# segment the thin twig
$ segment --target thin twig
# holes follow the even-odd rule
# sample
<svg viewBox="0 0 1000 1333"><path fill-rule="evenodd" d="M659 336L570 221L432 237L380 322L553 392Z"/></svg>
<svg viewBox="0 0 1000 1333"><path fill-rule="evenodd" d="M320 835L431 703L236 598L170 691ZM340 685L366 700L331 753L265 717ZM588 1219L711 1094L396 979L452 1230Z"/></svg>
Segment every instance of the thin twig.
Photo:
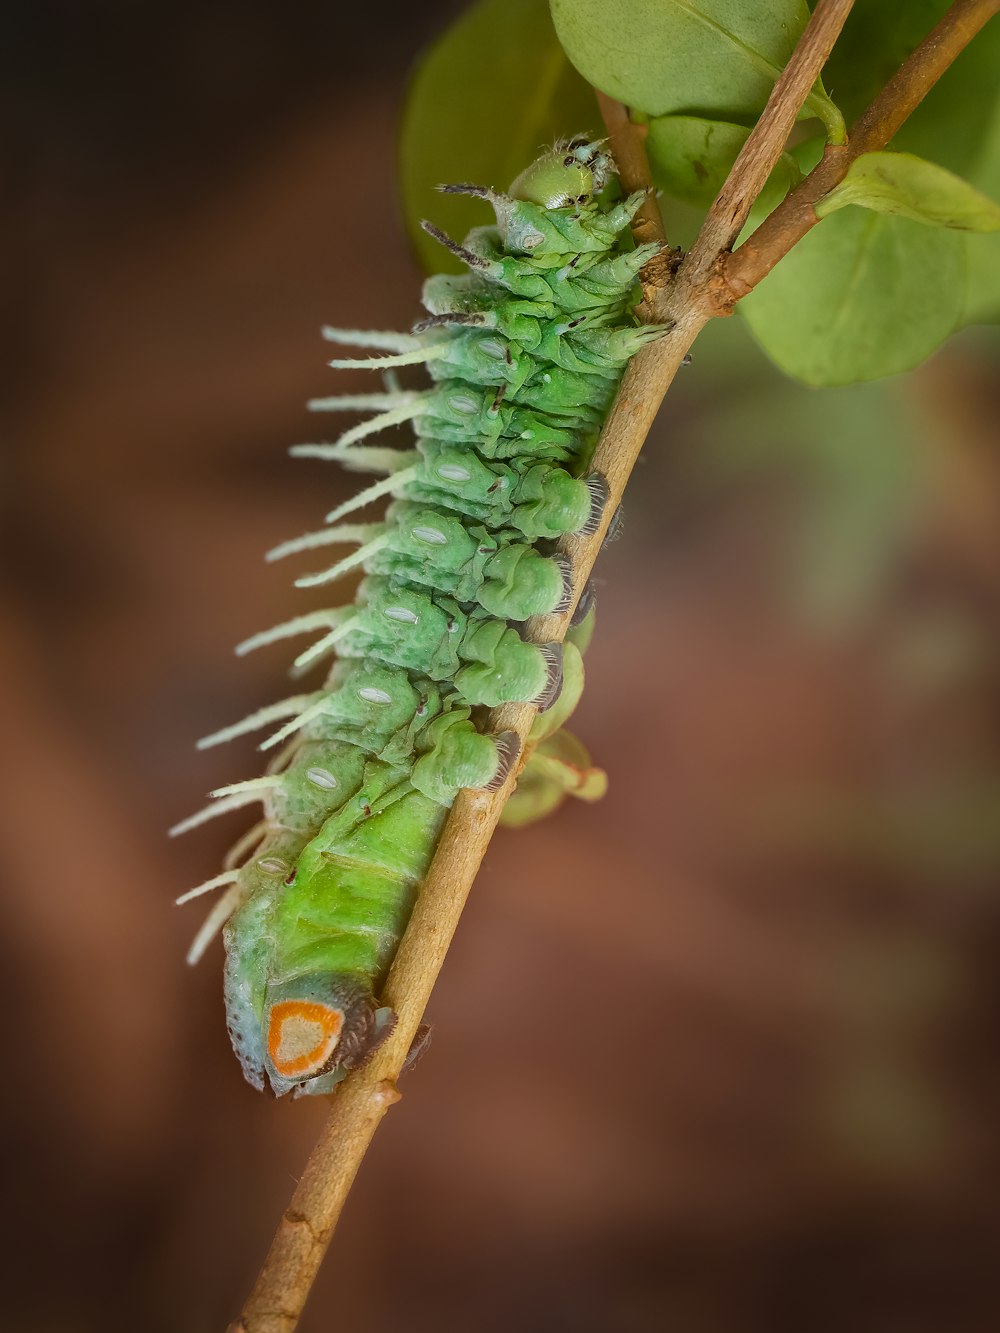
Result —
<svg viewBox="0 0 1000 1333"><path fill-rule="evenodd" d="M231 1333L292 1333L364 1154L384 1113L400 1097L395 1086L488 843L517 778L513 772L498 793L459 792L386 983L383 998L399 1015L395 1031L364 1068L353 1073L335 1093L329 1117L276 1234L257 1283ZM570 537L562 544L574 570L573 606L586 584L629 475L663 397L699 331L713 315L728 312L705 294L716 274L721 251L698 239L693 250L698 264L685 263L674 283L664 273L647 301L674 322L668 335L639 353L628 366L595 452L593 463L608 478L609 498L598 532L586 537ZM821 0L784 76L732 172L710 214L716 247L732 243L755 182L763 183L817 77L850 7L846 0ZM603 99L625 189L649 188L649 172L640 132L616 103ZM937 77L999 4L1000 0L959 0L954 10L986 12L961 43L951 42L949 58L919 65ZM508 705L493 714L494 730L513 729L524 739L536 712L530 705ZM572 612L529 621L528 632L537 641L563 639ZM879 125L890 124L896 114L881 95L872 106ZM793 245L782 231L774 241L777 258ZM905 106L912 80L893 81ZM763 126L773 116L785 130ZM692 283L696 266L703 280ZM647 215L644 226L658 225Z"/></svg>
<svg viewBox="0 0 1000 1333"><path fill-rule="evenodd" d="M730 250L743 227L751 209L783 152L800 110L827 60L853 6L855 0L820 0L793 53L774 87L761 116L742 148L704 222L683 266L686 283L692 286L699 285L711 270L719 255Z"/></svg>
<svg viewBox="0 0 1000 1333"><path fill-rule="evenodd" d="M1000 0L956 0L931 33L922 41L854 125L846 145L828 145L819 164L740 247L717 263L718 281L712 291L719 302L719 313L725 313L766 276L773 266L819 221L813 206L842 180L851 164L860 154L884 148L950 65L987 22L1000 11Z"/></svg>
<svg viewBox="0 0 1000 1333"><path fill-rule="evenodd" d="M630 192L645 188L647 197L632 223L632 231L636 246L657 241L662 248L639 273L644 299L637 312L644 322L655 322L655 300L671 281L673 266L660 211L656 202L655 189L645 148L648 129L631 121L626 107L599 90L595 90L598 103L608 133L608 137L620 180L627 183Z"/></svg>

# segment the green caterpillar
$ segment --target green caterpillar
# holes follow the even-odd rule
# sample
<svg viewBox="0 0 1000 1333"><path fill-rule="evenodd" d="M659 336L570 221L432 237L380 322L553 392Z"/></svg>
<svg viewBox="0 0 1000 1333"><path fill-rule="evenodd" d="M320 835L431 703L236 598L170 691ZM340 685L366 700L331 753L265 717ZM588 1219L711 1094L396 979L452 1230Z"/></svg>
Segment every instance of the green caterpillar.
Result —
<svg viewBox="0 0 1000 1333"><path fill-rule="evenodd" d="M520 700L552 711L532 736L542 740L571 710L583 684L577 647L531 643L517 627L531 616L566 609L571 585L569 568L550 544L565 533L594 531L607 497L603 478L586 472L598 433L629 357L664 329L635 323L635 278L658 246L631 247L628 226L645 196L609 200L614 165L602 145L579 138L558 143L517 178L506 195L473 185L442 188L480 196L495 208L497 226L475 228L462 246L425 224L471 271L466 277L432 276L422 292L428 316L408 334L326 329L328 340L389 353L369 360L334 360L333 367L426 365L432 387L408 392L391 380L383 392L315 400L314 410L376 412L333 444L299 445L294 454L334 459L384 477L328 515L328 527L277 547L269 559L351 542L359 549L297 585L329 584L360 567L366 574L353 605L304 615L245 641L238 653L306 632L320 635L294 662L303 670L336 651L338 659L323 688L268 707L200 742L205 747L278 723L262 750L284 745L266 776L217 790L213 804L171 830L179 833L227 811L261 801L264 818L233 848L224 871L178 901L225 887L189 952L195 962L221 928L226 948L225 991L229 1033L248 1081L275 1092L323 1093L371 1054L395 1021L377 997L457 790L500 786L517 756L517 736L484 734L474 710ZM411 421L417 441L413 451L375 447L360 441L390 425ZM339 521L383 496L392 497L383 522L365 524ZM561 760L539 748L539 773Z"/></svg>

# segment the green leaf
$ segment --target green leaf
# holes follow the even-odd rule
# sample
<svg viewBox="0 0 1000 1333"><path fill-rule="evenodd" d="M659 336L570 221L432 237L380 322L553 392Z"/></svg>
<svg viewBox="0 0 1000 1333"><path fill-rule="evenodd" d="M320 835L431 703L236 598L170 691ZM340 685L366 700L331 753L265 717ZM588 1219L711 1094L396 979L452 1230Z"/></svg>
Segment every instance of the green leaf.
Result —
<svg viewBox="0 0 1000 1333"><path fill-rule="evenodd" d="M649 122L646 146L654 181L661 190L693 204L707 206L714 200L749 132L745 127L722 121L690 116L673 115L656 117Z"/></svg>
<svg viewBox="0 0 1000 1333"><path fill-rule="evenodd" d="M501 823L506 827L522 827L550 814L569 796L589 802L601 799L606 793L608 785L607 773L592 764L589 754L579 739L563 728L544 740L529 756L526 764L518 779L516 787L501 816Z"/></svg>
<svg viewBox="0 0 1000 1333"><path fill-rule="evenodd" d="M836 95L838 104L850 123L860 114L948 9L952 0L907 0L903 3L886 4L886 0L854 0L854 4L824 70L826 82Z"/></svg>
<svg viewBox="0 0 1000 1333"><path fill-rule="evenodd" d="M676 115L658 117L649 121L646 145L654 181L660 189L691 204L707 207L713 202L749 133L745 127L727 122L696 117ZM788 155L782 155L765 190L773 207L800 178L796 165Z"/></svg>
<svg viewBox="0 0 1000 1333"><path fill-rule="evenodd" d="M585 677L582 650L568 637L563 647L563 682L561 691L554 705L536 716L529 733L529 742L537 743L547 739L562 727L578 706L583 690ZM595 620L592 613L589 618L591 631Z"/></svg>
<svg viewBox="0 0 1000 1333"><path fill-rule="evenodd" d="M975 236L969 235L965 237L967 270L966 287L966 302L962 318L962 325L981 323L1000 323L1000 236Z"/></svg>
<svg viewBox="0 0 1000 1333"><path fill-rule="evenodd" d="M872 380L911 369L933 352L959 325L964 301L965 238L957 232L933 230L904 218L852 209L838 212L814 227L739 306L757 341L781 369L810 385L825 386Z"/></svg>
<svg viewBox="0 0 1000 1333"><path fill-rule="evenodd" d="M962 179L941 167L908 153L882 151L863 154L852 163L843 181L817 204L815 211L820 218L848 205L857 205L874 211L901 216L933 226L977 232L1000 231L1000 206Z"/></svg>
<svg viewBox="0 0 1000 1333"><path fill-rule="evenodd" d="M473 181L504 189L544 146L561 135L601 132L601 121L593 94L568 61L556 37L545 0L477 0L425 55L412 81L404 111L400 145L400 183L404 216L415 248L428 270L458 270L462 267L419 227L425 217L460 239L471 227L492 220L483 203L456 196L442 196L435 188L442 183Z"/></svg>
<svg viewBox="0 0 1000 1333"><path fill-rule="evenodd" d="M557 33L575 66L594 86L652 117L680 112L728 122L757 117L810 15L805 0L771 0L766 4L751 4L744 0L550 0ZM843 139L844 123L819 81L804 107L804 116L820 116L837 142Z"/></svg>
<svg viewBox="0 0 1000 1333"><path fill-rule="evenodd" d="M963 323L1000 322L1000 236L968 235L965 239L967 262L966 305ZM1000 199L1000 102L993 114L979 157L970 174L975 185Z"/></svg>

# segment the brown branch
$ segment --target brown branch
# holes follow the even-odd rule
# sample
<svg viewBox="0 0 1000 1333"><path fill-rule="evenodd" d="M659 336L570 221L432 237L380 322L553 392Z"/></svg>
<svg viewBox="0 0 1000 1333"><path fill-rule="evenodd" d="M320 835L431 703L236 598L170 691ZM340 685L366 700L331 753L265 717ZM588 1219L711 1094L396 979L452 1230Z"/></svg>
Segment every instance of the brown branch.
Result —
<svg viewBox="0 0 1000 1333"><path fill-rule="evenodd" d="M725 313L765 277L777 262L819 221L813 206L843 179L851 163L861 154L884 148L909 116L970 41L1000 9L1000 0L956 0L932 32L922 41L854 125L846 145L828 145L818 166L798 185L745 242L718 265L719 277L715 290L720 306L719 313Z"/></svg>
<svg viewBox="0 0 1000 1333"><path fill-rule="evenodd" d="M686 283L692 286L699 284L711 270L721 253L730 250L746 221L752 206L782 154L802 106L816 82L854 4L854 0L820 0L776 84L757 123L744 144L705 220L683 266Z"/></svg>
<svg viewBox="0 0 1000 1333"><path fill-rule="evenodd" d="M516 777L514 773L497 794L463 791L456 798L382 995L398 1014L398 1026L366 1067L351 1074L333 1097L330 1116L279 1226L257 1282L232 1333L292 1333L368 1144L387 1109L400 1098L395 1084L418 1027L471 886ZM689 257L672 283L666 271L649 284L642 310L671 322L670 333L638 354L628 366L595 452L593 465L608 478L609 498L599 530L588 537L569 537L562 544L574 571L574 606L585 586L626 483L662 399L697 334L711 317L729 310L712 297L720 260L742 225L754 194L768 175L851 6L846 0L821 0L759 123L733 168ZM960 0L950 13L962 10L967 35L958 43L947 17L920 51L936 40L949 57L915 54L894 81L901 106L912 108L916 76L901 77L915 60L926 89L999 5L1000 0ZM616 102L601 99L625 189L649 188L650 178L640 131ZM494 730L513 729L524 739L536 712L530 705L508 705L493 714ZM528 635L538 641L564 638L571 612L529 621ZM859 124L871 115L875 138L904 116L883 93ZM647 235L663 236L660 220L647 209L640 225Z"/></svg>
<svg viewBox="0 0 1000 1333"><path fill-rule="evenodd" d="M629 191L646 189L647 197L632 224L633 236L637 245L658 241L663 248L642 270L640 277L644 300L638 311L639 317L648 323L655 320L655 300L672 279L672 257L669 251L645 147L648 127L631 122L626 107L599 90L595 92L621 182L627 182Z"/></svg>

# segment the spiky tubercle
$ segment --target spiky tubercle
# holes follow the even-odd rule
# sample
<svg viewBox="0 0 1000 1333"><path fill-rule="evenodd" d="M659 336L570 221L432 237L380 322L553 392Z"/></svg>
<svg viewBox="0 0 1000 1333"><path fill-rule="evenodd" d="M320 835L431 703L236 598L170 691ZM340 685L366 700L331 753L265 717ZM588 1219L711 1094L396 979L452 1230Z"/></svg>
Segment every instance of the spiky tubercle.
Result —
<svg viewBox="0 0 1000 1333"><path fill-rule="evenodd" d="M644 196L607 200L612 164L601 146L577 139L558 145L520 175L508 195L462 185L493 204L498 225L476 228L461 245L428 226L470 269L468 276L429 278L422 299L428 315L410 334L324 329L329 340L380 353L366 360L336 359L330 365L392 371L396 366L425 364L432 385L417 392L390 386L382 392L313 401L313 410L375 412L332 444L299 446L299 455L335 458L384 478L328 515L329 527L282 544L270 558L352 544L357 549L297 584L324 586L359 568L366 574L353 605L310 613L246 640L240 652L300 634L320 634L295 660L301 671L335 651L339 659L322 688L267 708L205 740L208 745L280 723L260 748L285 744L266 777L217 790L214 804L175 828L179 832L243 805L261 802L264 816L234 852L234 864L201 888L226 888L191 950L193 962L222 927L226 946L226 998L230 1035L249 1082L274 1092L326 1092L345 1070L363 1061L392 1025L376 998L436 843L444 816L459 788L498 785L516 756L510 738L485 735L472 709L511 701L550 706L560 695L562 655L556 646L526 642L518 627L528 617L564 608L570 584L566 563L546 544L596 523L604 495L602 479L586 472L597 434L630 355L663 331L635 323L635 276L656 247L630 248L627 228ZM405 421L415 431L415 449L403 452L360 442ZM380 523L338 522L384 496L391 502Z"/></svg>

